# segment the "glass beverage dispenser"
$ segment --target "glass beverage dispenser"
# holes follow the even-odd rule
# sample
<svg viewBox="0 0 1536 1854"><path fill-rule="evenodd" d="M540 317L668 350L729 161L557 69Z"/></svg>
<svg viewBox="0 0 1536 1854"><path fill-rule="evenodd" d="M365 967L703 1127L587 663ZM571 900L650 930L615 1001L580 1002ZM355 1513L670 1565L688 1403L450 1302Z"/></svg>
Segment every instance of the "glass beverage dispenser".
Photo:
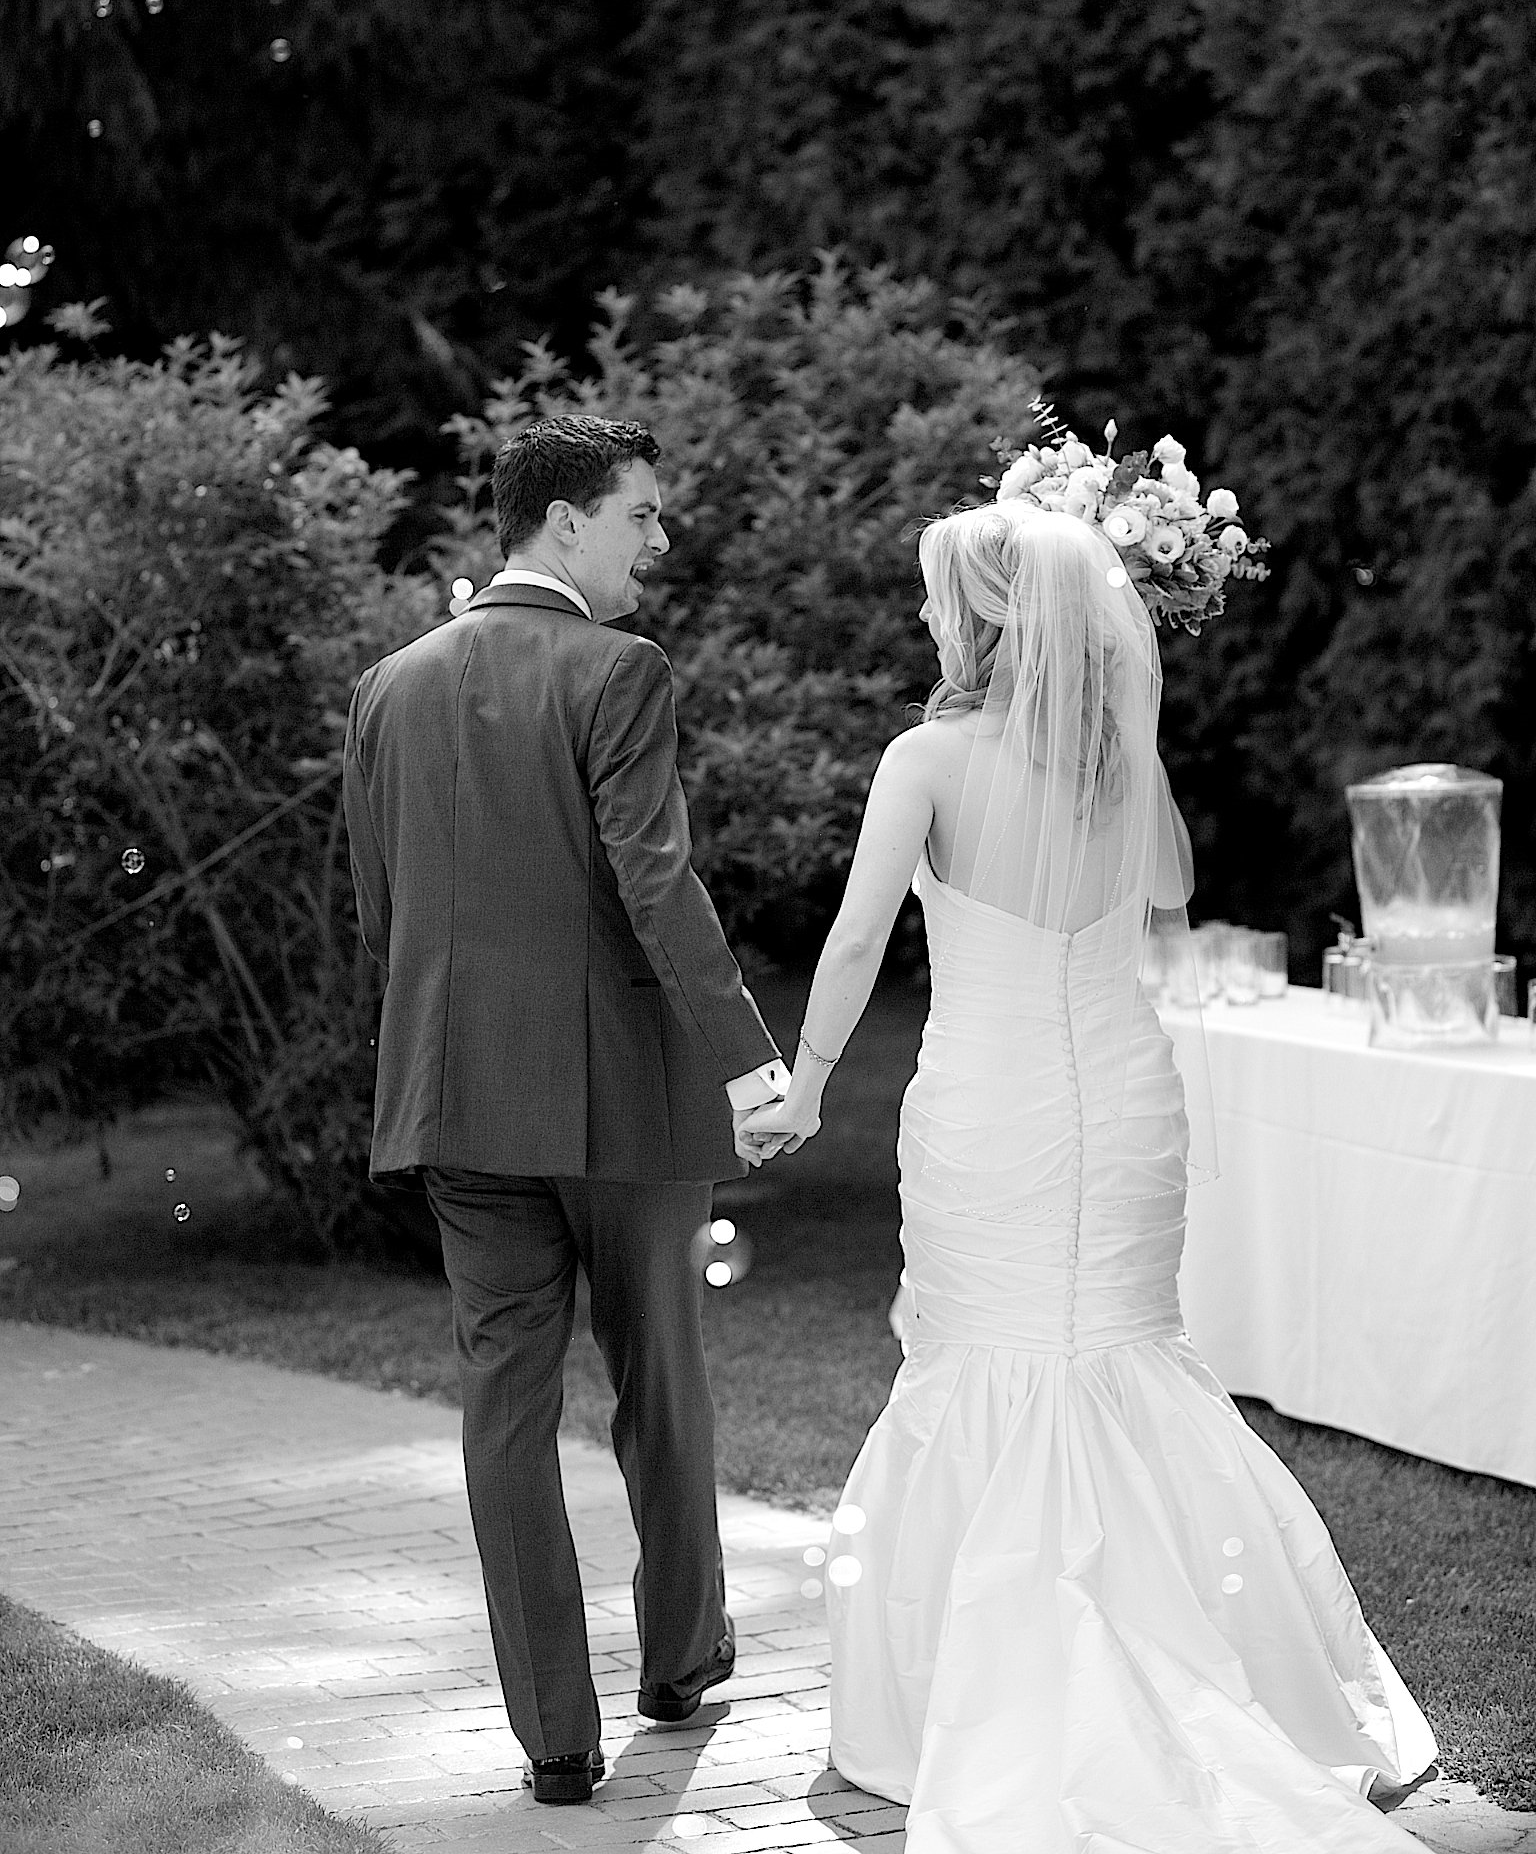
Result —
<svg viewBox="0 0 1536 1854"><path fill-rule="evenodd" d="M1371 1044L1404 1049L1490 1041L1497 1037L1493 960L1499 869L1501 780L1448 763L1425 763L1391 770L1345 789L1351 817L1354 866L1370 954Z"/></svg>

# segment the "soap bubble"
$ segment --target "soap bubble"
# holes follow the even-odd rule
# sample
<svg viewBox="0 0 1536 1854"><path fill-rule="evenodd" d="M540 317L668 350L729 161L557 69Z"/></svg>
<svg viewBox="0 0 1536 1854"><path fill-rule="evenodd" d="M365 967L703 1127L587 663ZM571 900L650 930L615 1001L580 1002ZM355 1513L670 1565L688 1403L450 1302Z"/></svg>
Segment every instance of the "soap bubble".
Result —
<svg viewBox="0 0 1536 1854"><path fill-rule="evenodd" d="M807 1547L803 1554L803 1561L808 1567L817 1568L824 1564L826 1560L826 1552L818 1546Z"/></svg>
<svg viewBox="0 0 1536 1854"><path fill-rule="evenodd" d="M289 60L292 54L292 49L290 41L282 36L271 41L269 48L269 56L274 64L284 64Z"/></svg>
<svg viewBox="0 0 1536 1854"><path fill-rule="evenodd" d="M289 1772L284 1772L281 1776L281 1781L284 1785L292 1787L297 1785L298 1781L296 1774Z"/></svg>
<svg viewBox="0 0 1536 1854"><path fill-rule="evenodd" d="M111 15L113 0L95 0L94 12L98 19L105 19Z"/></svg>
<svg viewBox="0 0 1536 1854"><path fill-rule="evenodd" d="M1106 575L1107 584L1116 589L1123 587L1128 583L1129 575L1123 566L1117 565L1107 570Z"/></svg>
<svg viewBox="0 0 1536 1854"><path fill-rule="evenodd" d="M303 1748L304 1742L302 1738L297 1736L289 1736L285 1742L287 1748L292 1749L298 1749Z"/></svg>
<svg viewBox="0 0 1536 1854"><path fill-rule="evenodd" d="M680 1838L690 1839L699 1837L707 1833L709 1825L706 1818L698 1815L685 1813L674 1817L671 1826L671 1833Z"/></svg>
<svg viewBox="0 0 1536 1854"><path fill-rule="evenodd" d="M712 1243L723 1246L734 1242L737 1233L735 1224L728 1219L720 1218L711 1222L709 1226L709 1235Z"/></svg>
<svg viewBox="0 0 1536 1854"><path fill-rule="evenodd" d="M147 12L153 16L160 14L163 8L164 0L145 0Z"/></svg>
<svg viewBox="0 0 1536 1854"><path fill-rule="evenodd" d="M473 596L475 588L471 580L463 576L453 579L451 589L452 595L455 599L466 600Z"/></svg>
<svg viewBox="0 0 1536 1854"><path fill-rule="evenodd" d="M189 1206L184 1202L180 1202L174 1207L173 1216L178 1223L183 1223L189 1219L191 1214Z"/></svg>
<svg viewBox="0 0 1536 1854"><path fill-rule="evenodd" d="M167 1182L173 1182L176 1177L176 1171L174 1167L168 1167L165 1172L165 1178Z"/></svg>
<svg viewBox="0 0 1536 1854"><path fill-rule="evenodd" d="M866 1516L862 1508L851 1503L838 1506L833 1517L833 1526L836 1531L851 1535L856 1534L865 1528Z"/></svg>
<svg viewBox="0 0 1536 1854"><path fill-rule="evenodd" d="M820 1597L823 1593L822 1583L816 1579L808 1579L800 1585L800 1595L810 1601Z"/></svg>
<svg viewBox="0 0 1536 1854"><path fill-rule="evenodd" d="M729 1286L734 1278L734 1271L730 1262L722 1259L708 1263L704 1271L705 1279L710 1286L719 1289Z"/></svg>
<svg viewBox="0 0 1536 1854"><path fill-rule="evenodd" d="M0 1213L9 1213L16 1208L19 1200L20 1190L19 1182L11 1175L0 1176Z"/></svg>
<svg viewBox="0 0 1536 1854"><path fill-rule="evenodd" d="M1244 1588L1244 1580L1241 1575L1234 1573L1226 1576L1222 1579L1221 1586L1223 1593L1230 1595L1236 1594Z"/></svg>
<svg viewBox="0 0 1536 1854"><path fill-rule="evenodd" d="M36 236L27 235L20 241L23 253L30 255L37 253L40 249L40 242Z"/></svg>
<svg viewBox="0 0 1536 1854"><path fill-rule="evenodd" d="M828 1579L838 1587L850 1587L858 1582L862 1575L862 1566L859 1560L851 1555L841 1555L831 1560L827 1570Z"/></svg>
<svg viewBox="0 0 1536 1854"><path fill-rule="evenodd" d="M146 859L142 851L136 847L131 847L122 852L121 865L125 872L131 876L138 876L146 866Z"/></svg>
<svg viewBox="0 0 1536 1854"><path fill-rule="evenodd" d="M1226 1539L1223 1543L1222 1550L1224 1555L1230 1558L1241 1555L1244 1549L1244 1543L1241 1538L1234 1536Z"/></svg>
<svg viewBox="0 0 1536 1854"><path fill-rule="evenodd" d="M93 139L99 139L103 132L103 125L100 119L92 118L87 122L87 133Z"/></svg>

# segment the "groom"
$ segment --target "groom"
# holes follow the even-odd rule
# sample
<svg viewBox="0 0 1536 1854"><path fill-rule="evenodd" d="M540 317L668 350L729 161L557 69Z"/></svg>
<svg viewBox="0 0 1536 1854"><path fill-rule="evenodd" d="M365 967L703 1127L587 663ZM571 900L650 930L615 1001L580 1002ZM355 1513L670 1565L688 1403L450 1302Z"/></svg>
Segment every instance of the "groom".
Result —
<svg viewBox="0 0 1536 1854"><path fill-rule="evenodd" d="M383 1181L420 1174L440 1228L462 1387L466 1476L501 1686L538 1801L585 1802L604 1769L576 1556L565 1511L556 1445L578 1265L589 1279L592 1328L618 1398L611 1432L641 1546L633 1587L642 1654L637 1708L651 1720L682 1721L735 1664L716 1524L712 1404L701 1343L696 1239L710 1217L711 1181L737 1176L768 1149L742 1129L752 1109L783 1094L787 1076L691 864L668 661L656 644L609 626L638 608L646 573L666 550L653 436L640 425L567 415L536 422L500 449L492 478L498 541L508 564L460 613L365 672L351 704L345 750L345 806L363 939L385 971L370 1174Z"/></svg>

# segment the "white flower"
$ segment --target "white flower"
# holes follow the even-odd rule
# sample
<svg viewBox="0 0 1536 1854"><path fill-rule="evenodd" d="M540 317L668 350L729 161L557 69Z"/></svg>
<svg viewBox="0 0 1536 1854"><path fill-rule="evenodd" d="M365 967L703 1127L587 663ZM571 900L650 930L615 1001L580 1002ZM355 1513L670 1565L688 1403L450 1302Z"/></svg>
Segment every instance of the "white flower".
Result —
<svg viewBox="0 0 1536 1854"><path fill-rule="evenodd" d="M1166 435L1153 446L1152 456L1164 465L1165 478L1169 464L1183 466L1186 455L1185 447L1179 443L1170 435Z"/></svg>
<svg viewBox="0 0 1536 1854"><path fill-rule="evenodd" d="M1061 447L1061 460L1070 469L1076 469L1090 464L1093 460L1093 454L1089 446L1075 439L1068 439Z"/></svg>
<svg viewBox="0 0 1536 1854"><path fill-rule="evenodd" d="M1060 459L1057 451L1050 447L1041 447L1038 452L1039 459L1045 472L1049 473L1055 469Z"/></svg>
<svg viewBox="0 0 1536 1854"><path fill-rule="evenodd" d="M1133 492L1143 498L1159 504L1172 501L1173 491L1158 479L1150 477L1140 477L1135 483Z"/></svg>
<svg viewBox="0 0 1536 1854"><path fill-rule="evenodd" d="M1217 488L1210 493L1205 504L1207 512L1214 520L1232 521L1239 512L1238 500L1233 492L1224 488Z"/></svg>
<svg viewBox="0 0 1536 1854"><path fill-rule="evenodd" d="M1032 499L1042 508L1059 512L1065 508L1065 496L1056 490L1036 490L1032 493Z"/></svg>
<svg viewBox="0 0 1536 1854"><path fill-rule="evenodd" d="M1241 526L1229 525L1223 529L1217 540L1217 546L1226 554L1233 557L1239 556L1245 552L1247 547L1247 537Z"/></svg>
<svg viewBox="0 0 1536 1854"><path fill-rule="evenodd" d="M1198 478L1180 462L1164 462L1162 480L1178 496L1198 504L1200 486Z"/></svg>
<svg viewBox="0 0 1536 1854"><path fill-rule="evenodd" d="M997 501L1019 497L1045 474L1045 468L1040 459L1027 453L1014 461L1005 472L998 485L996 496Z"/></svg>
<svg viewBox="0 0 1536 1854"><path fill-rule="evenodd" d="M1099 504L1098 486L1091 479L1084 482L1070 481L1063 494L1062 503L1065 512L1091 522L1097 516Z"/></svg>
<svg viewBox="0 0 1536 1854"><path fill-rule="evenodd" d="M1175 488L1173 495L1167 506L1167 514L1174 520L1181 523L1195 523L1202 515L1201 506L1196 495L1181 488Z"/></svg>
<svg viewBox="0 0 1536 1854"><path fill-rule="evenodd" d="M1141 509L1127 503L1121 502L1105 516L1101 525L1105 536L1118 547L1134 545L1142 540L1147 531L1147 518Z"/></svg>
<svg viewBox="0 0 1536 1854"><path fill-rule="evenodd" d="M1149 528L1145 541L1145 551L1153 561L1163 564L1170 564L1178 560L1185 551L1184 537L1175 526L1164 524L1156 524Z"/></svg>

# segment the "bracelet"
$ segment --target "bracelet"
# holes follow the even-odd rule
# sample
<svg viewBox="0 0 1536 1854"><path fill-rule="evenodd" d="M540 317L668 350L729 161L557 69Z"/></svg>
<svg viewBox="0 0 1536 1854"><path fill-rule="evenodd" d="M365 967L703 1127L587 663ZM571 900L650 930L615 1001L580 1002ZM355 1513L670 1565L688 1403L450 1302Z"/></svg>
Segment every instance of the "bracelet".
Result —
<svg viewBox="0 0 1536 1854"><path fill-rule="evenodd" d="M799 1039L799 1047L804 1050L813 1061L823 1066L829 1071L836 1066L841 1056L830 1058L820 1055L808 1042L802 1033Z"/></svg>

